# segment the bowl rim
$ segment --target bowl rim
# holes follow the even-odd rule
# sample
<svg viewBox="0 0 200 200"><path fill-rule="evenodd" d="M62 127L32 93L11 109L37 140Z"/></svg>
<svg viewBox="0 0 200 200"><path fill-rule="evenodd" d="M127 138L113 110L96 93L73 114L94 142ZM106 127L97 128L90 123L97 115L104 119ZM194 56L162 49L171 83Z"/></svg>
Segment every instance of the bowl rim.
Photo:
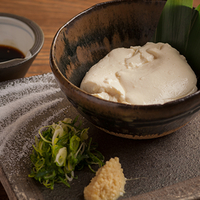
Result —
<svg viewBox="0 0 200 200"><path fill-rule="evenodd" d="M6 13L0 12L0 17L6 17L18 20L25 24L32 30L35 37L35 40L33 45L30 50L31 56L29 58L20 60L21 61L15 62L17 63L13 65L16 66L25 62L26 62L34 57L39 53L43 46L44 42L44 35L43 31L38 24L31 20L25 17L9 13ZM2 65L0 65L0 68L6 68L13 67L9 64L11 63L5 63Z"/></svg>
<svg viewBox="0 0 200 200"><path fill-rule="evenodd" d="M126 108L127 111L131 109L136 110L140 110L142 109L147 111L150 110L154 109L159 110L160 108L171 107L173 108L183 103L184 102L190 101L195 102L196 99L200 99L200 91L199 87L196 92L179 99L175 100L162 104L140 105L127 104L109 101L107 100L101 99L90 94L82 90L78 87L69 81L62 73L59 69L56 63L55 59L53 55L54 53L54 49L55 45L60 33L61 33L63 29L67 27L72 23L78 19L83 15L85 15L89 13L95 9L99 9L103 6L105 6L122 2L131 2L131 0L116 0L112 1L109 1L96 4L85 10L81 12L72 18L59 28L54 37L52 43L50 50L50 66L55 77L61 88L61 90L65 90L66 91L62 86L62 84L67 84L68 88L71 92L67 91L68 95L67 94L67 98L71 98L70 99L74 97L78 100L73 94L74 92L92 103L111 108L112 107L116 108L117 107ZM187 112L191 112L191 107L193 110L194 113L196 109L196 108L200 107L200 101L197 103L195 103L191 105ZM161 3L165 3L167 1L165 0L162 0L157 2ZM184 112L179 114L179 116L183 114ZM81 103L80 99L78 102L81 104ZM156 0L152 2L156 3Z"/></svg>

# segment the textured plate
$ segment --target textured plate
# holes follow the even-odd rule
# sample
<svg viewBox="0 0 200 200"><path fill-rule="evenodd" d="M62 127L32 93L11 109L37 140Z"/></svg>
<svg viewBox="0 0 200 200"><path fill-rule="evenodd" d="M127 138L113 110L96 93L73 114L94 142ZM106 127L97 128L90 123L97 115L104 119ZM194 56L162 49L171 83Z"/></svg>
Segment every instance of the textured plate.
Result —
<svg viewBox="0 0 200 200"><path fill-rule="evenodd" d="M47 189L34 180L28 177L30 170L30 164L29 155L32 150L32 145L34 141L34 136L38 134L38 128L42 126L56 121L61 120L65 117L74 117L78 115L77 111L74 109L60 90L52 74L45 74L45 75L26 78L0 84L0 179L6 190L10 199L31 200L35 199L46 200L83 200L83 189L94 175L90 170L86 168L82 171L77 171L74 175L78 175L78 179L71 182L71 188L56 183L55 189L51 191ZM106 160L116 156L120 159L127 181L125 188L126 194L119 199L135 200L138 199L191 199L200 197L199 189L200 181L200 161L199 157L200 147L200 136L199 132L200 122L200 114L194 120L180 130L172 134L162 138L138 141L130 140L113 136L105 133L96 128L80 116L83 122L84 126L90 126L90 135L99 145L98 150L102 152L105 156Z"/></svg>

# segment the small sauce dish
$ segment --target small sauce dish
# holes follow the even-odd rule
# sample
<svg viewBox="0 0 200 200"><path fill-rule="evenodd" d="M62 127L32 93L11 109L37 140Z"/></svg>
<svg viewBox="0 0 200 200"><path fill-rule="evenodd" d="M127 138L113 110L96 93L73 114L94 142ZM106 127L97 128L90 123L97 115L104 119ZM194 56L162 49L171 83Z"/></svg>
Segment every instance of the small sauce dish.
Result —
<svg viewBox="0 0 200 200"><path fill-rule="evenodd" d="M34 22L24 17L6 13L0 13L0 50L1 54L0 59L0 82L13 79L22 78L24 77L37 55L40 51L43 45L44 41L44 35L42 29Z"/></svg>

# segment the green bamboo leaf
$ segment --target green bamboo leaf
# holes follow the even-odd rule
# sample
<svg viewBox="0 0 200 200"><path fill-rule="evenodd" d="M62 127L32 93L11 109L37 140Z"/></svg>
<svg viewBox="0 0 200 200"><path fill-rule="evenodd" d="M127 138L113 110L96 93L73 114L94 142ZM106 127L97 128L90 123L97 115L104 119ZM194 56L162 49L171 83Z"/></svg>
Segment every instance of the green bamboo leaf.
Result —
<svg viewBox="0 0 200 200"><path fill-rule="evenodd" d="M185 55L189 64L193 67L193 70L197 73L195 74L199 74L200 70L200 10L199 12L200 6L198 6L197 9L193 10L193 16L191 26L191 28L188 40L187 47Z"/></svg>
<svg viewBox="0 0 200 200"><path fill-rule="evenodd" d="M168 0L165 5L160 18L153 40L154 43L158 42L169 43L173 47L177 49L181 54L185 56L189 64L195 72L197 76L200 72L200 4L195 10L193 7L193 0Z"/></svg>
<svg viewBox="0 0 200 200"><path fill-rule="evenodd" d="M154 42L159 42L168 43L173 47L177 49L181 54L185 54L186 48L186 42L189 35L190 25L191 27L192 9L193 1L191 0L168 0L165 5L160 18L159 21L155 34L154 38Z"/></svg>
<svg viewBox="0 0 200 200"><path fill-rule="evenodd" d="M199 4L196 8L196 9L199 13L200 9L200 5Z"/></svg>

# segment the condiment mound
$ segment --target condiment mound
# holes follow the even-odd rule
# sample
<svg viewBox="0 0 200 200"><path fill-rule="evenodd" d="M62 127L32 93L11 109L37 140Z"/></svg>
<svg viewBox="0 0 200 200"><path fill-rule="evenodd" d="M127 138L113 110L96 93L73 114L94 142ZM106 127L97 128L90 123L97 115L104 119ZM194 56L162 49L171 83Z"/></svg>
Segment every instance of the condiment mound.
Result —
<svg viewBox="0 0 200 200"><path fill-rule="evenodd" d="M92 179L90 183L84 190L84 194L85 200L115 200L117 199L124 194L124 187L126 182L126 178L124 177L123 168L122 170L121 165L119 162L119 158L115 157L106 162L107 163L96 172L96 176Z"/></svg>
<svg viewBox="0 0 200 200"><path fill-rule="evenodd" d="M89 93L95 96L106 100L123 103L138 105L165 104L164 103L184 97L197 91L197 86L196 88L197 80L196 75L188 64L184 56L180 55L178 51L166 43L155 43L149 42L142 46L138 46L127 48L118 48L113 50L106 56L91 68L86 74L81 83L80 88Z"/></svg>
<svg viewBox="0 0 200 200"><path fill-rule="evenodd" d="M148 140L129 140L110 135L96 128L78 113L61 91L52 74L51 73L38 76L11 81L4 83L0 83L0 168L0 179L10 199L15 200L27 199L50 200L54 199L65 200L84 200L83 193L84 189L95 175L87 168L75 172L79 179L74 179L70 184L70 189L62 184L56 184L54 190L47 189L43 185L28 177L31 169L30 155L32 151L34 142L34 137L38 132L38 128L63 119L66 117L75 118L78 114L85 127L90 127L89 132L93 142L98 144L98 150L105 156L105 160L109 160L112 157L119 157L125 177L129 179L126 182L124 195L117 200L128 199L135 200L160 199L164 200L179 199L196 199L200 198L199 192L200 174L199 166L200 166L199 154L200 150L200 114L189 123L181 129L168 136L156 139Z"/></svg>

